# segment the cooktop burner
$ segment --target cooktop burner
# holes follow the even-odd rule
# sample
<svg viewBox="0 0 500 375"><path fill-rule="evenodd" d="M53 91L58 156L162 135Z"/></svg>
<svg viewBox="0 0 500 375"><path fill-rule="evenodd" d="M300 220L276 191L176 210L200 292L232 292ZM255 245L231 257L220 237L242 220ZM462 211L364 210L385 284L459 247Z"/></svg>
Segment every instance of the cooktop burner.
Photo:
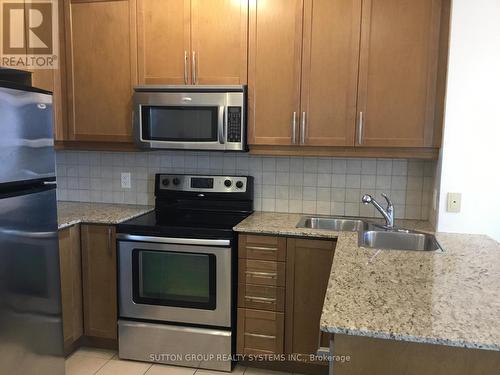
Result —
<svg viewBox="0 0 500 375"><path fill-rule="evenodd" d="M165 175L156 175L156 202L154 211L125 222L117 226L118 232L135 235L193 238L217 238L224 239L233 237L232 228L253 212L253 178L248 176L211 176Z"/></svg>

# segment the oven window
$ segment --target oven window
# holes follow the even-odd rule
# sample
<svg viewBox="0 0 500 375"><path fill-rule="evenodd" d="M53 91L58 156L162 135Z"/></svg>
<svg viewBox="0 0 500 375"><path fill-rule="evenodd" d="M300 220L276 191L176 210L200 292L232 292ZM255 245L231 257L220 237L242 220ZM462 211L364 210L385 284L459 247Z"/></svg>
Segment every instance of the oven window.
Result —
<svg viewBox="0 0 500 375"><path fill-rule="evenodd" d="M218 107L214 106L210 107L157 106L142 106L142 137L146 140L171 141L178 142L214 142L218 140L217 136L218 124Z"/></svg>
<svg viewBox="0 0 500 375"><path fill-rule="evenodd" d="M135 303L214 310L216 306L216 259L214 254L208 254L165 251L158 251L135 249L132 254L133 270L133 298Z"/></svg>

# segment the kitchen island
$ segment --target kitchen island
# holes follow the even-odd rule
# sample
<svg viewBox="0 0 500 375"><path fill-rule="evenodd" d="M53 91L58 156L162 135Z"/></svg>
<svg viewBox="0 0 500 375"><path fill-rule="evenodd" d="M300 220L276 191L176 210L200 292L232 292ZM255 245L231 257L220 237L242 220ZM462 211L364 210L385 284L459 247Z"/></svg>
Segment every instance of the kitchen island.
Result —
<svg viewBox="0 0 500 375"><path fill-rule="evenodd" d="M296 214L254 213L234 229L240 232L338 239L321 318L321 330L335 335L333 354L350 355L356 362L336 364L336 374L371 373L412 373L409 366L413 359L419 359L419 366L411 367L416 371L437 371L431 373L457 373L455 367L464 369L464 374L485 373L497 374L500 365L500 244L486 236L475 235L436 233L436 237L445 252L428 252L370 249L358 247L358 233L301 228L294 228L302 215ZM396 224L401 227L431 232L428 223L402 220L398 220ZM437 355L435 363L426 360L430 353ZM377 360L377 356L387 356L388 361ZM396 358L404 367L393 365ZM497 372L487 372L494 368Z"/></svg>

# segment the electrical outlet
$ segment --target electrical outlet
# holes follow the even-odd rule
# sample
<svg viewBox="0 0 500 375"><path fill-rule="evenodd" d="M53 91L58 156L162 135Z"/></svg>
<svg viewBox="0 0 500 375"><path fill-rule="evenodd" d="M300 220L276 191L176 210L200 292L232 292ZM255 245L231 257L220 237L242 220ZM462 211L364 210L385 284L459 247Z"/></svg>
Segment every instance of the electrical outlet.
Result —
<svg viewBox="0 0 500 375"><path fill-rule="evenodd" d="M459 213L461 209L461 193L448 193L447 207L447 211L450 212L455 213Z"/></svg>
<svg viewBox="0 0 500 375"><path fill-rule="evenodd" d="M130 189L131 187L131 173L129 172L125 172L127 173L121 173L121 187L125 189Z"/></svg>

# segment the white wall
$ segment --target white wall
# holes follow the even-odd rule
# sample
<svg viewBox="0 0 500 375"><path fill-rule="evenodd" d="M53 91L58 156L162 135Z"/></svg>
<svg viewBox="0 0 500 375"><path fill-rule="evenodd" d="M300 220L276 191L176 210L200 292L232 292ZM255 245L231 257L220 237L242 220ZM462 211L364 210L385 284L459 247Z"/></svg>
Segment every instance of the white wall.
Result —
<svg viewBox="0 0 500 375"><path fill-rule="evenodd" d="M487 234L500 241L500 0L454 0L452 9L450 49L445 124L441 164L440 200L438 214L438 230L444 232L477 233ZM462 192L462 208L460 213L446 213L447 192Z"/></svg>

